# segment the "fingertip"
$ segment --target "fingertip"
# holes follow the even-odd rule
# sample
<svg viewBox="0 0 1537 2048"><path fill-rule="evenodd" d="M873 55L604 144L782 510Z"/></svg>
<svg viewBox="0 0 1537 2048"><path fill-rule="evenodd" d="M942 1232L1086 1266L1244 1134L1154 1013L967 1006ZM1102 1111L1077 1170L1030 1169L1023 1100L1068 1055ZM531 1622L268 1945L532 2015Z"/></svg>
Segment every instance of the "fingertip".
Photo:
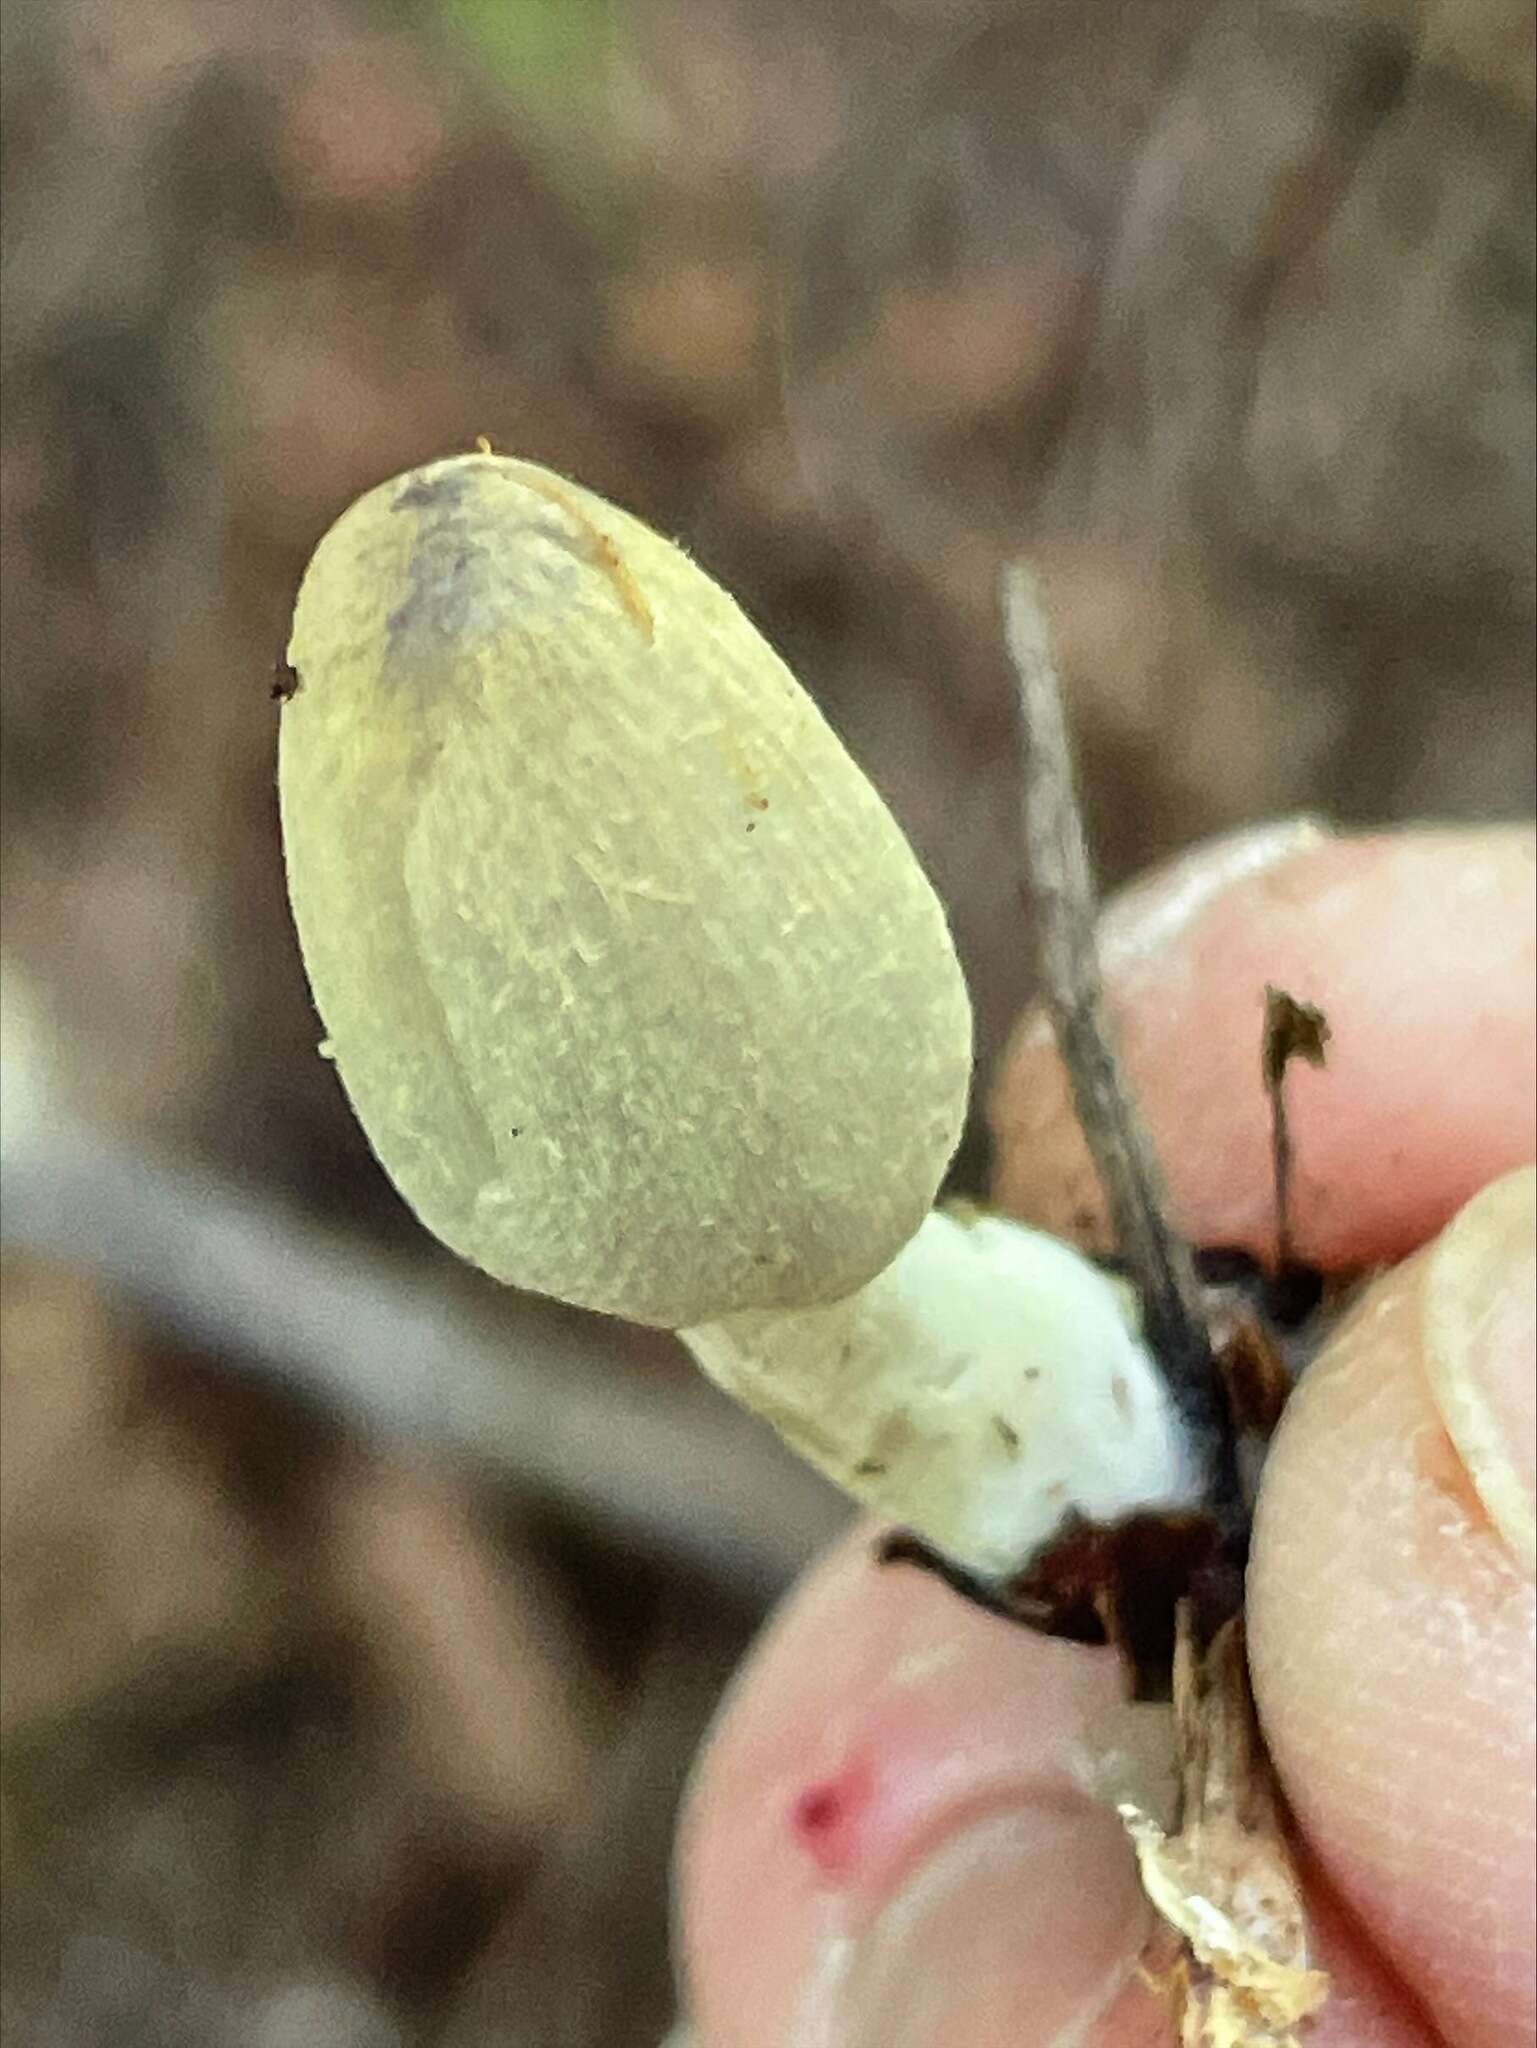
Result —
<svg viewBox="0 0 1537 2048"><path fill-rule="evenodd" d="M1477 2048L1532 2038L1537 1820L1531 1775L1534 1609L1532 1576L1512 1548L1449 1432L1426 1364L1438 1309L1437 1246L1376 1281L1301 1383L1272 1447L1257 1515L1248 1593L1251 1666L1267 1739L1311 1848L1360 1922L1451 2040ZM1484 1384L1532 1383L1531 1322L1490 1312L1463 1343L1484 1346L1477 1367ZM1495 1232L1482 1269L1487 1286L1530 1290L1531 1249Z"/></svg>
<svg viewBox="0 0 1537 2048"><path fill-rule="evenodd" d="M799 2042L964 2043L964 2048L1012 2048L1090 2023L1129 1975L1149 1925L1132 1854L1110 1802L1120 1792L1158 1804L1168 1774L1167 1719L1157 1710L1126 1708L1115 1658L1043 1639L973 1608L922 1573L872 1563L868 1530L833 1554L786 1606L734 1685L695 1775L680 1837L678 1880L682 1959L702 2048L773 2048Z"/></svg>
<svg viewBox="0 0 1537 2048"><path fill-rule="evenodd" d="M1287 1082L1295 1159L1293 1214L1298 1255L1334 1270L1399 1258L1426 1240L1487 1180L1532 1158L1537 1111L1533 837L1528 827L1422 830L1336 839L1305 824L1266 827L1197 849L1108 909L1101 932L1106 985L1128 1076L1160 1152L1175 1221L1194 1242L1270 1255L1276 1238L1269 1110L1259 1071L1267 983L1323 1008L1332 1032L1324 1070L1294 1069ZM1104 1199L1074 1114L1067 1080L1046 1019L1038 1011L1021 1020L991 1100L999 1204L1028 1221L1101 1250L1111 1248Z"/></svg>

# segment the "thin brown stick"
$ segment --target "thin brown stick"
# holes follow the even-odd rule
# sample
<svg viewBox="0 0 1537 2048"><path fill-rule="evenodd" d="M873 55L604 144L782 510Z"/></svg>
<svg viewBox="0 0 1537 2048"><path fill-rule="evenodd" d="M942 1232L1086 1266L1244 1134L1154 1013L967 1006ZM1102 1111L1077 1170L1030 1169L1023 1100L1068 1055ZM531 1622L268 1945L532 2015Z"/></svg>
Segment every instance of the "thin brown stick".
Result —
<svg viewBox="0 0 1537 2048"><path fill-rule="evenodd" d="M1331 1034L1323 1012L1315 1006L1298 1000L1282 989L1267 984L1265 1018L1262 1042L1262 1076L1271 1114L1272 1167L1276 1223L1276 1271L1283 1274L1294 1264L1294 1243L1291 1219L1291 1193L1293 1150L1285 1088L1286 1069L1293 1058L1300 1058L1319 1068L1325 1064L1325 1048Z"/></svg>
<svg viewBox="0 0 1537 2048"><path fill-rule="evenodd" d="M1156 1156L1120 1067L1106 1011L1094 934L1096 899L1048 620L1035 576L1026 566L1014 563L1004 571L1002 590L1006 643L1017 678L1023 756L1022 825L1028 900L1036 922L1041 980L1087 1142L1102 1182L1118 1244L1142 1295L1148 1337L1184 1415L1216 1441L1223 1435L1214 1370L1192 1253L1167 1223L1163 1180Z"/></svg>

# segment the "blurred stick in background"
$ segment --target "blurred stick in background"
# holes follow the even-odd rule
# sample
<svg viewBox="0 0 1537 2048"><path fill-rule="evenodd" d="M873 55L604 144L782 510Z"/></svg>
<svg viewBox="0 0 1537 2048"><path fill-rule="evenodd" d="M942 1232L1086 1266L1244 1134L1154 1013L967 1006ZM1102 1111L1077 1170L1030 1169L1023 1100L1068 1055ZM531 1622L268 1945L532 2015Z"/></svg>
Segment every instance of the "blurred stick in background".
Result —
<svg viewBox="0 0 1537 2048"><path fill-rule="evenodd" d="M629 1380L595 1363L585 1330L530 1311L528 1330L499 1334L426 1273L308 1224L273 1200L241 1191L210 1174L113 1147L79 1129L9 1150L0 1166L0 1226L6 1246L71 1263L94 1273L176 1336L228 1370L260 1374L358 1428L392 1438L401 1449L465 1459L490 1481L583 1516L606 1536L696 1572L728 1592L763 1600L775 1594L847 1518L839 1495L696 1375L662 1382Z"/></svg>

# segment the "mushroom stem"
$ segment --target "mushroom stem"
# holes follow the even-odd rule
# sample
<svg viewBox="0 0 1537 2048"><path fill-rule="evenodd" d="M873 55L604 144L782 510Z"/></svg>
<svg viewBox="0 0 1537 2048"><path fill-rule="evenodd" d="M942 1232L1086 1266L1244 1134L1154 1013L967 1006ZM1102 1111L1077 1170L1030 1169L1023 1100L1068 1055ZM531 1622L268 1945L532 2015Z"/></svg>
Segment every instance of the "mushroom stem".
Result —
<svg viewBox="0 0 1537 2048"><path fill-rule="evenodd" d="M794 1448L867 1506L908 1526L947 1559L986 1582L999 1582L1027 1566L1071 1518L1111 1524L1141 1510L1193 1506L1203 1497L1207 1462L1141 1335L1130 1290L1056 1239L992 1214L956 1210L932 1212L894 1261L842 1302L803 1310L745 1312L679 1333L705 1371L769 1421Z"/></svg>

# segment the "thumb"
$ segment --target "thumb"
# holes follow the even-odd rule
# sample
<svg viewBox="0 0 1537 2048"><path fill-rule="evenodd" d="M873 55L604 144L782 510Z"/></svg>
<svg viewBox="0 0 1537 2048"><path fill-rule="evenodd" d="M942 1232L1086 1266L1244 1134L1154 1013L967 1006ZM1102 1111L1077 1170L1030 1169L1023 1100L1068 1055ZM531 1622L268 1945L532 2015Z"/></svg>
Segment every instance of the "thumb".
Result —
<svg viewBox="0 0 1537 2048"><path fill-rule="evenodd" d="M1155 1798L1168 1761L1162 1710L1125 1707L1115 1658L1037 1636L972 1607L928 1575L876 1565L869 1527L861 1525L790 1598L732 1689L695 1777L680 1839L679 1882L683 1960L701 2048L1008 2048L1078 2039L1131 1975L1151 1923L1125 1834L1095 1776L1113 1752L1139 1800Z"/></svg>
<svg viewBox="0 0 1537 2048"><path fill-rule="evenodd" d="M1291 1803L1315 1855L1376 1946L1433 2015L1446 2039L1475 2048L1533 2040L1534 1884L1533 1692L1534 1640L1534 1172L1527 1168L1498 1181L1470 1201L1437 1242L1375 1283L1303 1381L1271 1450L1257 1518L1249 1588L1249 1641L1257 1703Z"/></svg>

